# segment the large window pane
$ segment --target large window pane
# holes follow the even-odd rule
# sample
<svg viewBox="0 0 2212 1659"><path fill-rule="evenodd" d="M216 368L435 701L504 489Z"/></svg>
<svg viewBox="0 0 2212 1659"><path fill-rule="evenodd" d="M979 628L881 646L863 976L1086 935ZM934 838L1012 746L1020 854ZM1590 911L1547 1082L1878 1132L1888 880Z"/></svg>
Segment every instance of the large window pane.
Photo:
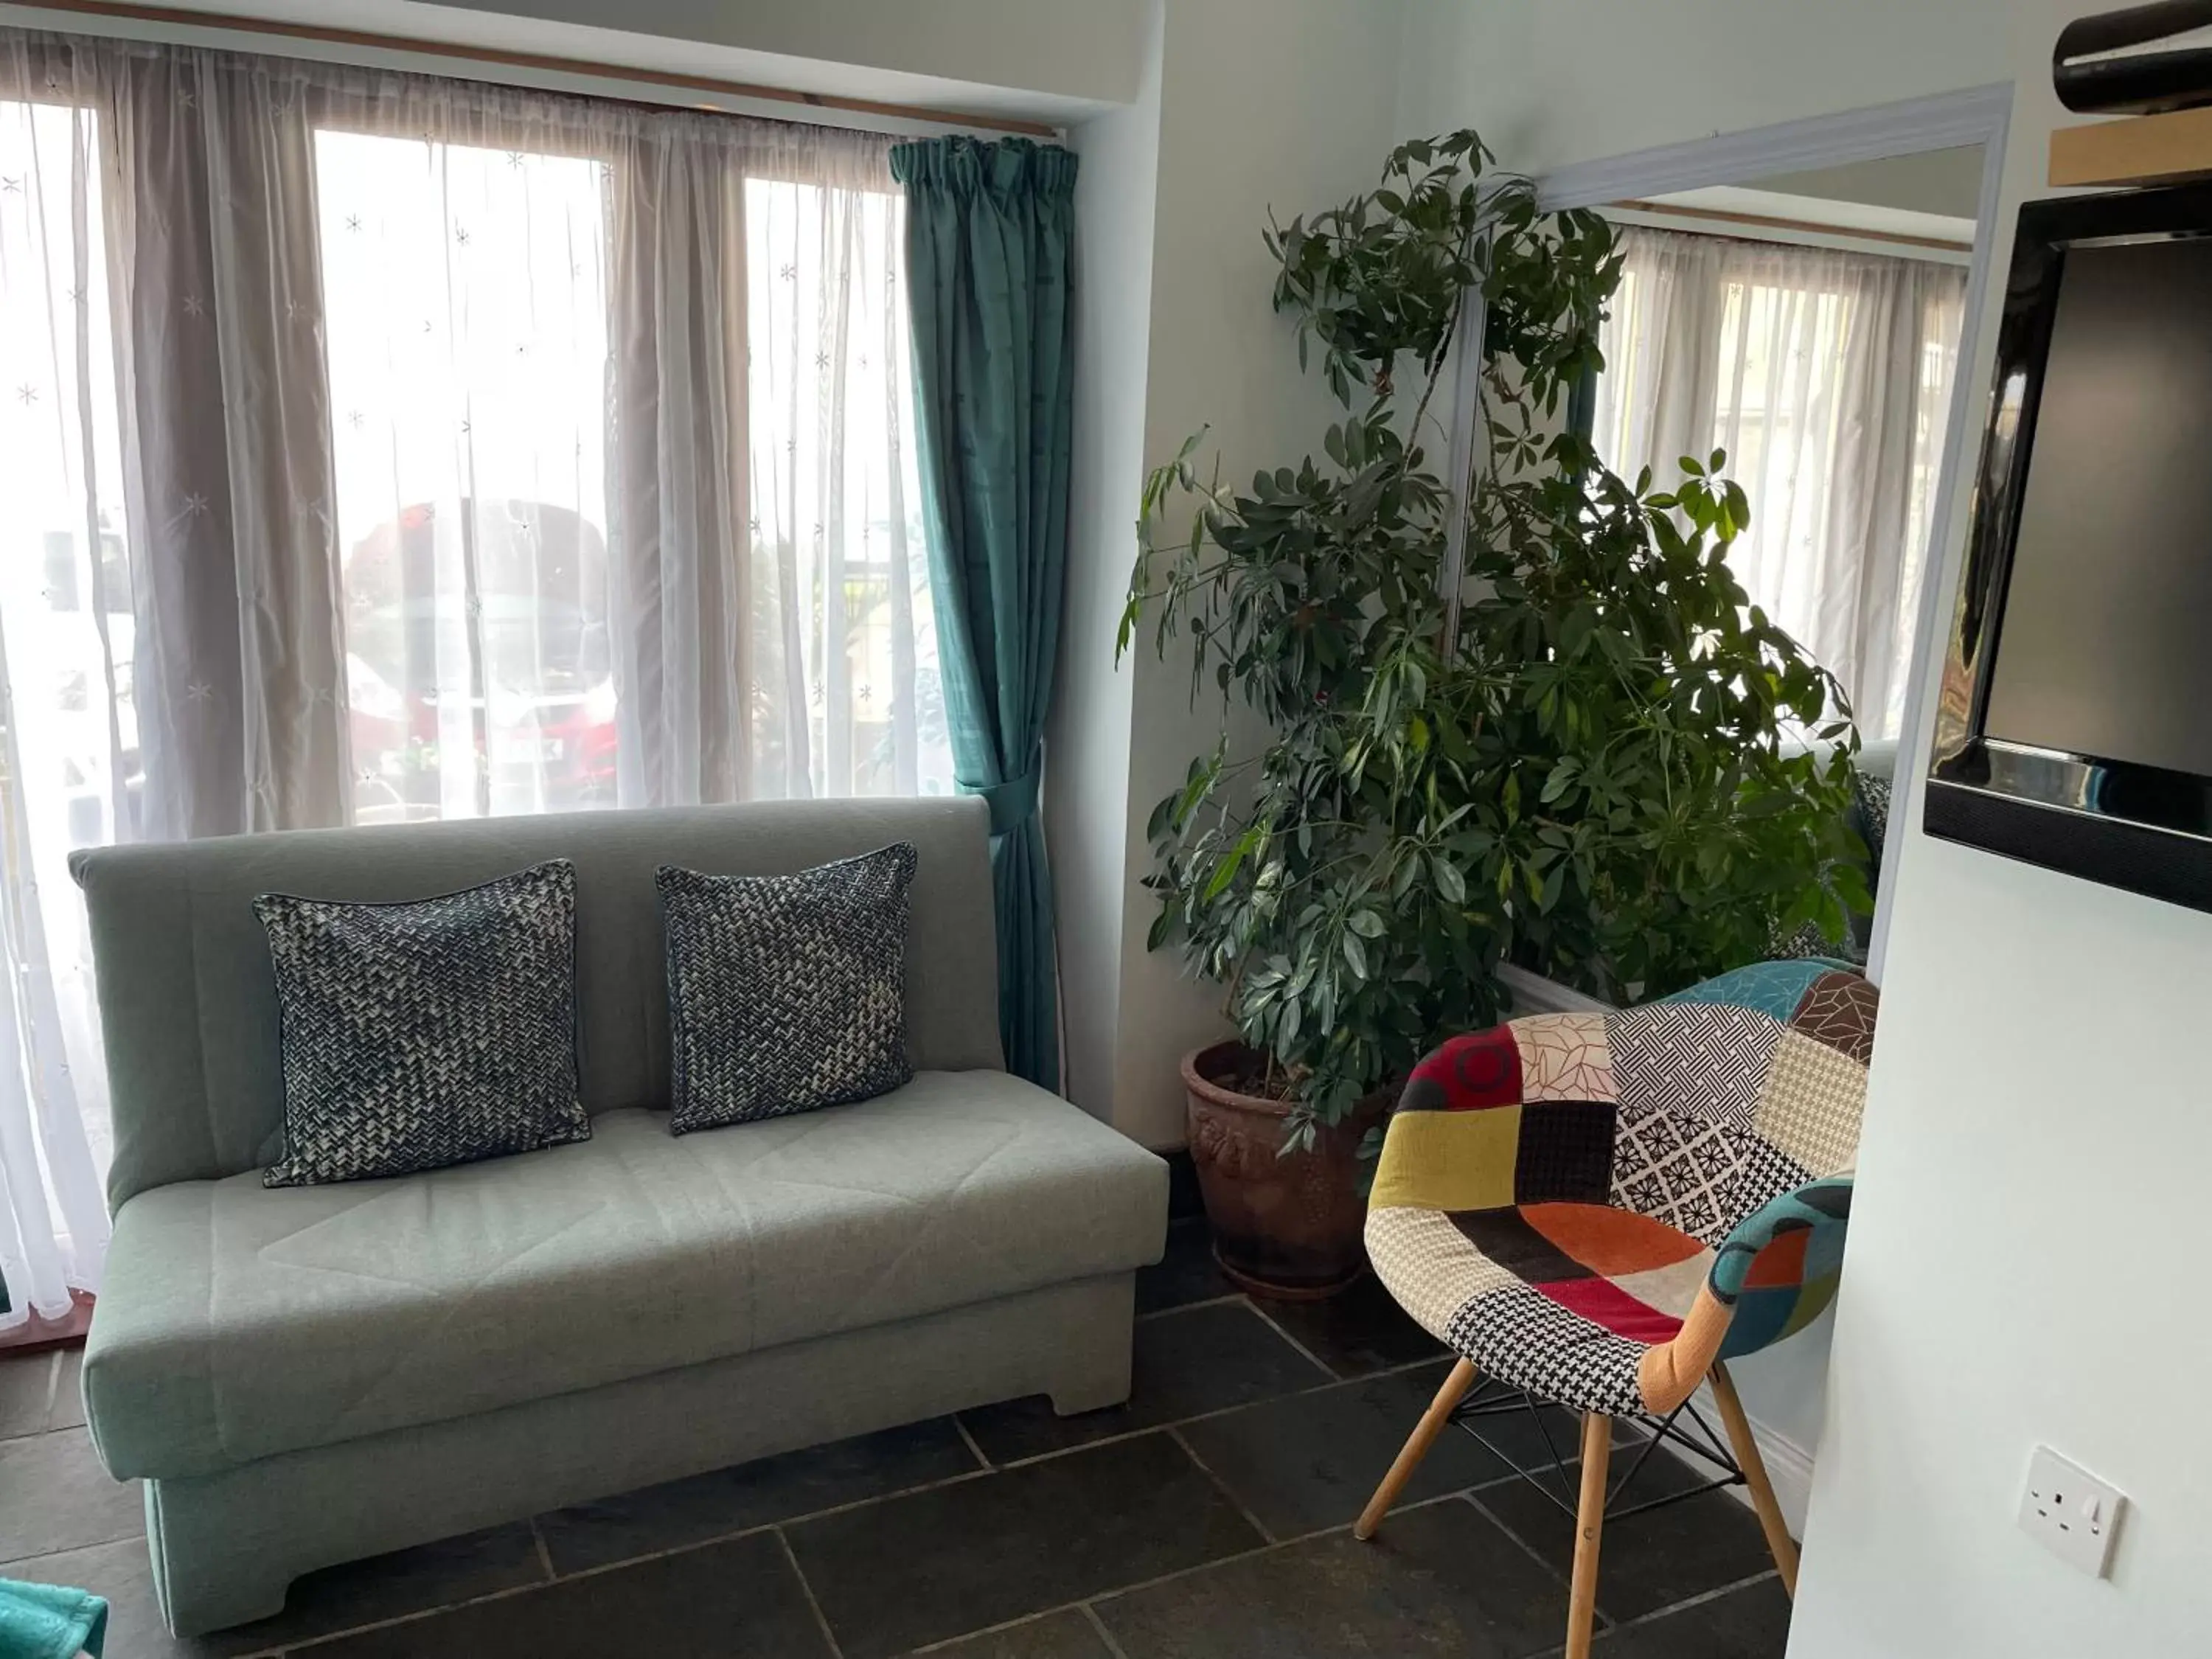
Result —
<svg viewBox="0 0 2212 1659"><path fill-rule="evenodd" d="M597 161L325 131L317 135L317 167L344 590L356 817L363 823L612 805L617 724L607 636L605 471L607 352L602 167Z"/></svg>
<svg viewBox="0 0 2212 1659"><path fill-rule="evenodd" d="M0 1274L49 1311L67 1304L64 1285L93 1286L105 1235L96 1174L106 1164L110 1142L86 924L65 865L71 849L134 836L143 784L131 682L133 621L102 220L97 122L88 109L0 100Z"/></svg>
<svg viewBox="0 0 2212 1659"><path fill-rule="evenodd" d="M952 783L915 459L906 298L899 285L903 201L890 192L830 189L757 179L747 182L754 688L755 792L767 796L950 793Z"/></svg>

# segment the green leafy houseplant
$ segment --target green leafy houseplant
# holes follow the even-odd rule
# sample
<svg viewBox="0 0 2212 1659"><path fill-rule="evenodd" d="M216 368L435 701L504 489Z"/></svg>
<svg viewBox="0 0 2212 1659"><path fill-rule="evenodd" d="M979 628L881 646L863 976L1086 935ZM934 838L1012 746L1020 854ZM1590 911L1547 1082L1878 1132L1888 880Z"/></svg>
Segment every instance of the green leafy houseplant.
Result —
<svg viewBox="0 0 2212 1659"><path fill-rule="evenodd" d="M1146 482L1136 565L1116 651L1150 618L1160 653L1189 652L1193 697L1223 696L1223 737L1151 814L1157 949L1176 945L1193 971L1218 981L1252 1062L1236 1086L1288 1103L1286 1147L1308 1147L1445 1034L1490 1024L1502 1008L1497 965L1514 960L1610 999L1659 994L1763 955L1775 929L1809 919L1839 934L1847 908L1869 908L1845 815L1855 738L1838 685L1747 601L1724 559L1751 507L1715 454L1671 494L1616 478L1559 418L1571 386L1601 366L1597 333L1620 269L1607 225L1590 213L1540 214L1528 179L1496 173L1474 133L1399 146L1375 191L1266 234L1279 265L1274 306L1296 314L1301 366L1314 354L1346 416L1325 433L1322 456L1256 474L1247 494L1199 472L1196 437ZM1484 412L1471 476L1454 492L1428 456L1446 357L1481 307ZM1265 720L1266 740L1242 753L1231 738L1232 697ZM1467 514L1462 568L1444 577L1449 514ZM1789 739L1809 728L1842 757L1825 765Z"/></svg>

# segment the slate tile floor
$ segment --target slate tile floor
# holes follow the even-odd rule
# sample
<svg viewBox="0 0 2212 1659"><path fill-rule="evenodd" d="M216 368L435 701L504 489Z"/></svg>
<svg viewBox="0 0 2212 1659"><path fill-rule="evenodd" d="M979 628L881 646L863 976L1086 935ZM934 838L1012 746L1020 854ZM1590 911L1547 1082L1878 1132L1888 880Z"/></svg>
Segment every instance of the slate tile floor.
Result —
<svg viewBox="0 0 2212 1659"><path fill-rule="evenodd" d="M1174 1226L1167 1261L1141 1276L1133 1395L1128 1405L1077 1419L1056 1419L1041 1401L1013 1402L767 1460L316 1574L295 1584L286 1613L262 1625L190 1643L167 1638L155 1612L137 1494L100 1472L82 1425L74 1353L0 1359L0 1576L80 1583L112 1599L109 1659L284 1654L307 1659L597 1659L611 1653L670 1659L878 1659L920 1651L956 1659L1302 1659L1346 1655L1531 1659L1555 1653L1563 1632L1571 1524L1466 1436L1447 1435L1376 1542L1358 1544L1347 1526L1438 1381L1444 1360L1371 1282L1328 1305L1261 1308L1233 1292L1212 1268L1201 1222ZM1714 1493L1611 1528L1599 1595L1605 1659L1775 1659L1784 1650L1789 1610L1749 1510Z"/></svg>

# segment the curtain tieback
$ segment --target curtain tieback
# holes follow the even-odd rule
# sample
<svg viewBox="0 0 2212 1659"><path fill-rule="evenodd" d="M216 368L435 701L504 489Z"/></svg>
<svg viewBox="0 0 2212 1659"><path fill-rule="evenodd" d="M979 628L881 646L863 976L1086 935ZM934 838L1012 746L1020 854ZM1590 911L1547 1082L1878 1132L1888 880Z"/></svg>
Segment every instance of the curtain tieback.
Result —
<svg viewBox="0 0 2212 1659"><path fill-rule="evenodd" d="M975 784L959 781L957 785L963 792L981 796L988 805L990 820L989 833L994 838L1012 832L1036 812L1039 805L1040 771L1034 767L1011 779L995 784Z"/></svg>

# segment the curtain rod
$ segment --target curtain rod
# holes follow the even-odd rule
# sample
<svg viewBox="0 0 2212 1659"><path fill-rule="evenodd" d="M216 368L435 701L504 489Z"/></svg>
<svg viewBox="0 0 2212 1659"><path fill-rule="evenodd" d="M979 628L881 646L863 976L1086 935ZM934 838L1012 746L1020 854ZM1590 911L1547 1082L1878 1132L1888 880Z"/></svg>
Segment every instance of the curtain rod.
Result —
<svg viewBox="0 0 2212 1659"><path fill-rule="evenodd" d="M767 100L805 107L1057 139L1059 130L1045 124L1011 118L938 111L911 106L818 94L665 70L609 65L575 58L226 13L205 12L119 0L22 0L34 9L178 27L203 28L434 56L493 65L651 84L717 95Z"/></svg>
<svg viewBox="0 0 2212 1659"><path fill-rule="evenodd" d="M1629 198L1611 204L1620 209L1665 216L1708 221L1901 245L1951 252L1972 253L1973 244L1950 240L1738 211Z"/></svg>

